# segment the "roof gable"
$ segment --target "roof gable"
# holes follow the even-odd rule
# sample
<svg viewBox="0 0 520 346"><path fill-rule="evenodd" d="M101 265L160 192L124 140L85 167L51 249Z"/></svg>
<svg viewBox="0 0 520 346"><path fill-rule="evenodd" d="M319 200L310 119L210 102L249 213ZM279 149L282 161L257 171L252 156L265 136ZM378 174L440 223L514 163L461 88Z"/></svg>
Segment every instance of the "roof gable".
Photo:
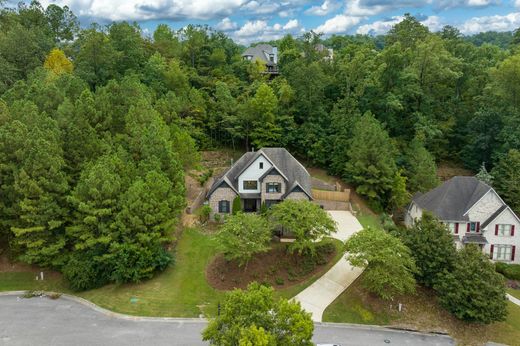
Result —
<svg viewBox="0 0 520 346"><path fill-rule="evenodd" d="M428 192L419 196L414 197L413 201L420 207L431 212L442 220L462 221L468 218L466 214L468 210L486 194L491 190L491 187L474 177L460 176L456 176L445 182L439 186Z"/></svg>

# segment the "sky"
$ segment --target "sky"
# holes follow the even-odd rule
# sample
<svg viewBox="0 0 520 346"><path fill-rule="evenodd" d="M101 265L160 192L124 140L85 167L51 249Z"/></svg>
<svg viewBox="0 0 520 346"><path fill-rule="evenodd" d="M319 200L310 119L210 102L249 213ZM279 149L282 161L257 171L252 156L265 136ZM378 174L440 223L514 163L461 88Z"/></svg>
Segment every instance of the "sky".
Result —
<svg viewBox="0 0 520 346"><path fill-rule="evenodd" d="M239 43L244 44L281 38L286 34L300 35L310 30L321 33L326 37L335 34L383 34L402 19L405 13L411 13L434 32L448 24L456 27L463 33L469 35L484 31L509 31L520 27L520 0L322 0L139 0L42 0L43 6L53 3L61 6L66 5L74 11L83 26L87 26L93 22L104 24L114 21L126 20L139 22L145 34L151 34L158 24L165 23L177 30L189 24L206 24L225 33Z"/></svg>

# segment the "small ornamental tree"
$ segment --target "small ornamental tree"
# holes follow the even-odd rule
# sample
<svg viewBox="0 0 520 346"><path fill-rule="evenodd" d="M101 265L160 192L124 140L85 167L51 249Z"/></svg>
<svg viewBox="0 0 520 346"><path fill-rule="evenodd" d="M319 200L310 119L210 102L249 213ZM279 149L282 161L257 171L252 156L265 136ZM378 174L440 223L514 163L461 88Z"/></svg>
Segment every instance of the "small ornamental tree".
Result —
<svg viewBox="0 0 520 346"><path fill-rule="evenodd" d="M232 214L234 215L242 211L241 202L241 198L238 196L236 196L233 201L232 206Z"/></svg>
<svg viewBox="0 0 520 346"><path fill-rule="evenodd" d="M211 345L241 345L245 346L272 345L297 345L301 346L314 345L311 341L314 327L310 313L304 312L299 303L290 302L283 298L277 301L273 297L273 291L271 287L262 286L257 283L251 283L245 291L237 289L228 293L222 306L220 315L210 321L207 327L202 333L203 341L209 341Z"/></svg>
<svg viewBox="0 0 520 346"><path fill-rule="evenodd" d="M446 270L439 277L439 279L434 287L438 294L441 305L460 319L473 322L488 323L505 320L507 313L507 303L504 279L501 274L496 272L494 266L478 247L470 244L458 251L453 270L450 272Z"/></svg>
<svg viewBox="0 0 520 346"><path fill-rule="evenodd" d="M227 260L237 260L240 266L247 265L254 254L269 250L269 242L271 238L271 231L265 218L255 214L247 213L237 213L239 214L229 216L221 227L217 235L218 242Z"/></svg>
<svg viewBox="0 0 520 346"><path fill-rule="evenodd" d="M295 241L289 244L288 249L292 254L295 250L300 254L304 253L309 254L315 254L316 241L324 236L328 236L335 231L336 224L329 214L317 205L309 201L303 200L289 200L289 199L273 206L268 215L275 225L280 226L285 230L290 231L295 238Z"/></svg>
<svg viewBox="0 0 520 346"><path fill-rule="evenodd" d="M415 263L410 251L399 239L389 234L382 230L368 227L355 234L345 242L345 246L347 253L347 259L353 266L365 268L363 279L364 286L370 291L385 299L392 299L397 295L412 293L415 291L415 280L413 275L416 271Z"/></svg>
<svg viewBox="0 0 520 346"><path fill-rule="evenodd" d="M411 251L418 269L416 277L419 282L429 287L433 287L439 274L445 270L451 271L455 260L456 250L452 236L446 226L441 223L430 213L424 213L421 219L417 221L413 228L407 229L401 231L401 237L404 243Z"/></svg>

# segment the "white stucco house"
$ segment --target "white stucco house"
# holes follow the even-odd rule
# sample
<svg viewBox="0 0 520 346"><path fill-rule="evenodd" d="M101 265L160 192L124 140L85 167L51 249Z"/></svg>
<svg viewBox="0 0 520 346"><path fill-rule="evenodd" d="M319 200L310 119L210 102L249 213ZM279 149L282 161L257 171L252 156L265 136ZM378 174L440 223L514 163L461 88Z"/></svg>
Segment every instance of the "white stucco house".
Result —
<svg viewBox="0 0 520 346"><path fill-rule="evenodd" d="M474 177L464 176L455 176L427 193L415 195L407 210L405 217L406 226L412 226L416 220L420 219L424 211L430 212L447 225L453 235L458 248L470 243L478 244L482 249L493 261L520 264L520 256L516 254L516 250L520 244L520 235L518 234L520 226L520 220L514 212L501 198L493 188Z"/></svg>
<svg viewBox="0 0 520 346"><path fill-rule="evenodd" d="M230 167L222 176L217 179L209 190L206 197L211 208L211 215L213 219L216 213L224 216L232 212L233 199L240 197L242 212L257 212L263 203L268 207L285 199L299 199L312 200L311 178L305 167L284 148L263 148L255 152L247 152Z"/></svg>

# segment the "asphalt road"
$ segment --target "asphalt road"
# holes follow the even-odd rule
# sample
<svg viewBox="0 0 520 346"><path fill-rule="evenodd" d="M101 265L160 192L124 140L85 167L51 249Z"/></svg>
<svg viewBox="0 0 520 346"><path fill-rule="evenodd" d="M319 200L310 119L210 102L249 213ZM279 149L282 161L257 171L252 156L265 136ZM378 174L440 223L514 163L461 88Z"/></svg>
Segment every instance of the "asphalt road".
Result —
<svg viewBox="0 0 520 346"><path fill-rule="evenodd" d="M0 296L0 345L13 346L32 345L47 346L116 345L151 345L156 346L169 345L208 345L201 341L200 333L207 323L201 320L173 320L165 321L157 319L131 320L108 316L74 301L64 298L53 300L46 298L38 298L24 299L13 296ZM390 330L386 329L333 324L321 324L316 324L313 341L317 343L338 343L342 345L456 345L450 337Z"/></svg>

